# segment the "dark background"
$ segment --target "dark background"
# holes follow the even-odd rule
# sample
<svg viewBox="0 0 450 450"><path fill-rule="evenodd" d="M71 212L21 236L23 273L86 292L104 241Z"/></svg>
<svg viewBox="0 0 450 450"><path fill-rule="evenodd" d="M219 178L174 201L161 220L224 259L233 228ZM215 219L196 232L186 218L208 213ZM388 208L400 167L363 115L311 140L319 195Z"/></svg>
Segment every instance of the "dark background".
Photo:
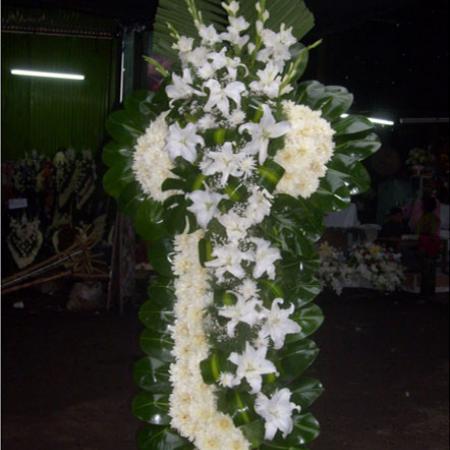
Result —
<svg viewBox="0 0 450 450"><path fill-rule="evenodd" d="M313 32L307 36L306 41L310 42L320 37L324 38L324 43L313 58L307 76L311 78L319 78L324 84L345 84L355 95L357 100L353 108L358 112L390 118L448 116L448 18L449 8L447 0L363 0L305 0L315 16L317 24ZM150 29L156 8L157 0L131 0L116 3L106 0L8 0L3 2L4 6L10 5L43 8L65 8L116 19L123 26L142 25Z"/></svg>

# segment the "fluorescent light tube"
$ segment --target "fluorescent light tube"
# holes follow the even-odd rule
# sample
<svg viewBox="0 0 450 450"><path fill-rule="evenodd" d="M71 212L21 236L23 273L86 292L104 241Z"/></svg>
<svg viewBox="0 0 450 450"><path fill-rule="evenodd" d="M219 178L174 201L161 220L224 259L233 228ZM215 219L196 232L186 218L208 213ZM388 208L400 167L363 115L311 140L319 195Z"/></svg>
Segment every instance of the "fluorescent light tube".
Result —
<svg viewBox="0 0 450 450"><path fill-rule="evenodd" d="M58 79L79 80L84 80L86 76L79 74L61 73L55 72L37 71L33 70L21 69L12 69L10 74L21 76L37 77L46 78Z"/></svg>
<svg viewBox="0 0 450 450"><path fill-rule="evenodd" d="M367 119L373 123L382 125L393 126L395 125L395 122L389 120L377 118L374 118L368 117L369 118ZM342 113L341 118L345 118L349 117L349 114L343 114Z"/></svg>

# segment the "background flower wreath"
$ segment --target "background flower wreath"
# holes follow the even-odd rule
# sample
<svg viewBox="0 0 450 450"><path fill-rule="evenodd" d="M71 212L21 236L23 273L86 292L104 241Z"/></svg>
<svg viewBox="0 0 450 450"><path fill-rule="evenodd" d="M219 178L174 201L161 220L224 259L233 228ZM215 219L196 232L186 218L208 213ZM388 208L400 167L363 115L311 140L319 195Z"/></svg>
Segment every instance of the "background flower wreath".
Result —
<svg viewBox="0 0 450 450"><path fill-rule="evenodd" d="M294 418L292 432L274 437L264 429L264 420L256 413L263 408L262 401L256 402L244 388L221 390L217 395L217 407L225 417L230 417L252 448L302 449L319 435L319 423L307 410L323 391L322 383L303 375L317 357L319 349L309 338L323 322L322 312L312 302L320 291L320 284L315 276L319 264L314 245L323 233L323 218L326 213L347 207L351 196L369 189L369 177L361 161L376 152L380 145L371 123L364 117L352 115L341 118L350 108L353 98L344 87L325 86L315 81L299 83L288 97L297 104L319 113L333 128L334 153L318 186L305 194L295 197L276 191L286 171L280 166L282 159L259 157L258 182L271 196L271 211L261 225L262 231L280 251L283 260L277 266L277 276L269 276L259 284L260 295L265 302L277 306L281 297L296 307L295 319L301 331L283 348L277 351L278 379L269 374L263 379L274 398L287 385L292 395L292 410L302 409ZM187 449L195 447L189 440L181 437L173 427L169 399L174 387L171 366L174 361L174 344L170 330L176 316L174 309L180 299L176 287L176 248L185 245L187 249L192 244L186 231L186 216L194 235L201 226L200 215L192 210L193 195L199 191L200 172L186 152L173 170L163 160L156 181L165 193L159 198L150 198L145 192L145 177L138 180L133 169L137 151L150 124L154 124L171 109L168 86L175 86L169 75L158 93L137 92L124 101L124 110L112 114L106 126L113 140L104 149L104 161L109 168L104 179L105 190L116 199L120 208L133 219L136 230L144 239L152 242L149 258L159 277L149 286L149 299L140 310L140 319L146 328L141 337L141 345L146 356L135 365L135 380L142 390L133 403L134 414L148 424L138 434L138 446L142 449ZM213 0L198 0L196 8L193 2L161 0L155 22L154 51L176 58L180 47L173 26L180 35L195 38L198 32L192 21L192 17L225 32L230 20L226 4ZM258 16L266 7L269 13L266 28L276 30L292 27L292 33L298 41L313 27L313 17L302 1L280 0L268 3L260 1L261 11L256 11L254 0L243 0L239 2L241 16L252 26L262 17ZM228 364L220 352L213 351L200 364L203 380L206 384L217 385ZM293 47L293 57L296 62L293 75L298 80L305 71L309 49L298 44ZM198 271L210 261L213 250L209 239L200 239ZM213 136L217 144L224 144L223 129L217 129ZM175 190L184 192L183 200L172 194ZM220 299L222 306L227 300L225 291ZM156 180L149 172L147 182L152 183ZM240 195L236 185L230 192ZM261 110L260 120L264 120L264 106ZM211 93L215 88L212 84L208 87ZM201 10L202 16L194 17ZM172 170L175 180L169 175Z"/></svg>

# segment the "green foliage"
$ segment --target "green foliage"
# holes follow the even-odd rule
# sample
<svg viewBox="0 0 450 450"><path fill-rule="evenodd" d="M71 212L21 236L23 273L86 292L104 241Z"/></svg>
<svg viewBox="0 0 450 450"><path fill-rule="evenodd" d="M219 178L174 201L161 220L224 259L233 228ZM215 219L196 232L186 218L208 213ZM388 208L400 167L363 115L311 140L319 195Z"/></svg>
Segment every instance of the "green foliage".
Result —
<svg viewBox="0 0 450 450"><path fill-rule="evenodd" d="M176 61L177 55L172 46L175 42L169 24L175 28L180 35L197 38L197 32L190 13L184 0L160 0L154 23L153 51L160 54L171 57ZM314 27L314 17L302 0L273 0L267 3L267 8L271 16L266 25L276 31L278 31L282 23L293 28L293 34L300 40ZM223 0L196 0L197 9L202 12L204 22L208 25L213 24L218 31L224 31L228 23L227 14L221 4ZM240 0L240 11L252 25L257 21L257 15L255 7L255 0Z"/></svg>
<svg viewBox="0 0 450 450"><path fill-rule="evenodd" d="M149 425L149 426L144 427L138 432L137 439L139 450L193 450L194 446L184 439L180 437L168 427L154 426Z"/></svg>

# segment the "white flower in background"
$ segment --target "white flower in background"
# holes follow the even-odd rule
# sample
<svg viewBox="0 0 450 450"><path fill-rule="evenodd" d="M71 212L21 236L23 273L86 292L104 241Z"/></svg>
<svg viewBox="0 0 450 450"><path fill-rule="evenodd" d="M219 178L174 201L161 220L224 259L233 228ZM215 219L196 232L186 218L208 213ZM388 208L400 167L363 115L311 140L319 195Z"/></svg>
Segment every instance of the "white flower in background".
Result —
<svg viewBox="0 0 450 450"><path fill-rule="evenodd" d="M301 407L291 402L292 392L287 388L275 391L271 399L262 393L259 394L255 403L255 409L256 413L265 419L265 439L271 441L275 438L277 431L280 430L285 438L293 431L293 427L294 425L292 417L294 411L301 412Z"/></svg>
<svg viewBox="0 0 450 450"><path fill-rule="evenodd" d="M238 297L237 304L230 306L226 306L220 309L219 310L219 315L230 320L227 325L227 333L230 338L234 338L236 326L240 323L246 323L252 327L259 323L265 315L261 313L262 305L261 301L254 299L247 300L242 297Z"/></svg>
<svg viewBox="0 0 450 450"><path fill-rule="evenodd" d="M225 87L222 87L218 81L214 79L209 79L204 85L210 92L208 101L205 107L205 111L209 112L216 108L226 116L229 116L230 112L230 98L240 109L241 103L241 96L246 90L245 85L240 82L232 82Z"/></svg>
<svg viewBox="0 0 450 450"><path fill-rule="evenodd" d="M219 222L225 227L228 238L232 241L237 241L245 238L249 227L251 226L251 222L248 217L243 217L236 213L236 212L232 210L227 213L218 217Z"/></svg>
<svg viewBox="0 0 450 450"><path fill-rule="evenodd" d="M236 377L241 380L246 379L252 389L251 393L255 394L261 391L262 385L262 376L269 374L278 374L276 367L272 362L266 359L267 353L267 348L262 347L258 349L253 348L247 341L246 348L243 354L232 353L229 358L230 361L237 366Z"/></svg>
<svg viewBox="0 0 450 450"><path fill-rule="evenodd" d="M173 73L172 78L173 84L167 86L166 89L167 96L173 101L175 100L186 99L190 97L195 93L202 95L201 93L197 91L191 86L193 82L192 77L190 70L186 68L183 71L183 77L178 76L177 74Z"/></svg>
<svg viewBox="0 0 450 450"><path fill-rule="evenodd" d="M172 195L174 195L174 191L162 191L161 186L166 179L174 176L171 171L173 164L165 150L166 140L169 129L165 119L167 114L163 112L155 121L150 124L145 133L138 139L133 156L133 172L144 193L148 195L157 201L162 202Z"/></svg>
<svg viewBox="0 0 450 450"><path fill-rule="evenodd" d="M263 115L259 123L249 123L242 125L239 129L240 134L247 131L252 138L252 141L247 145L246 149L247 153L254 155L259 153L259 163L262 165L267 158L270 139L278 138L284 136L291 128L288 122L283 121L277 123L269 106L267 105L263 105Z"/></svg>
<svg viewBox="0 0 450 450"><path fill-rule="evenodd" d="M242 262L246 260L250 262L253 258L253 255L249 252L244 252L240 250L238 245L236 242L232 242L223 246L216 246L213 250L212 256L217 258L206 263L207 267L216 269L215 274L219 280L223 280L223 276L227 272L239 279L243 279L245 276L245 272L242 266Z"/></svg>
<svg viewBox="0 0 450 450"><path fill-rule="evenodd" d="M203 138L197 134L198 129L197 129L196 125L190 123L183 129L177 122L169 127L169 132L166 149L173 161L180 156L193 164L197 158L197 145L203 146L205 143Z"/></svg>
<svg viewBox="0 0 450 450"><path fill-rule="evenodd" d="M294 313L295 309L294 305L292 305L287 309L280 309L279 305L283 304L285 300L278 298L273 301L271 310L265 310L266 316L266 321L262 328L261 332L263 336L269 336L272 340L274 344L274 349L279 350L284 346L286 335L293 334L301 333L301 328L298 323L288 318Z"/></svg>
<svg viewBox="0 0 450 450"><path fill-rule="evenodd" d="M248 200L248 204L246 212L246 216L250 218L253 225L259 224L263 221L266 216L270 215L272 205L271 201L274 197L265 189L255 188L252 193Z"/></svg>
<svg viewBox="0 0 450 450"><path fill-rule="evenodd" d="M207 153L200 166L203 174L209 176L217 173L222 175L221 180L221 185L225 187L230 176L239 177L241 176L241 168L240 166L243 159L245 159L245 154L233 152L233 146L231 142L227 142L216 151Z"/></svg>
<svg viewBox="0 0 450 450"><path fill-rule="evenodd" d="M226 388L231 388L235 387L240 384L240 381L231 373L227 372L223 372L220 374L219 385Z"/></svg>
<svg viewBox="0 0 450 450"><path fill-rule="evenodd" d="M199 35L200 36L202 40L202 44L210 46L213 46L218 43L222 41L214 26L212 25L206 26L202 24L198 29Z"/></svg>
<svg viewBox="0 0 450 450"><path fill-rule="evenodd" d="M291 128L285 137L285 147L276 154L274 160L286 171L277 186L277 192L288 194L294 197L301 196L308 199L319 187L320 179L326 174L327 168L326 164L330 161L334 152L334 146L333 137L335 132L327 121L321 117L321 112L311 110L308 106L298 105L290 101L285 101L283 105L283 109L291 126Z"/></svg>
<svg viewBox="0 0 450 450"><path fill-rule="evenodd" d="M220 194L204 191L196 191L187 195L187 197L191 200L193 204L187 208L190 211L195 214L198 223L202 228L206 228L211 220L216 214L218 209L218 205L224 196Z"/></svg>
<svg viewBox="0 0 450 450"><path fill-rule="evenodd" d="M253 81L250 85L251 90L257 94L266 95L270 98L276 98L280 93L281 81L281 77L279 73L279 68L275 66L272 62L269 62L264 69L257 72L258 77L258 81Z"/></svg>
<svg viewBox="0 0 450 450"><path fill-rule="evenodd" d="M281 259L281 254L279 249L272 246L270 242L260 238L252 238L251 241L256 245L255 258L255 266L253 272L254 278L259 279L265 274L271 279L275 279L275 268L274 263Z"/></svg>

